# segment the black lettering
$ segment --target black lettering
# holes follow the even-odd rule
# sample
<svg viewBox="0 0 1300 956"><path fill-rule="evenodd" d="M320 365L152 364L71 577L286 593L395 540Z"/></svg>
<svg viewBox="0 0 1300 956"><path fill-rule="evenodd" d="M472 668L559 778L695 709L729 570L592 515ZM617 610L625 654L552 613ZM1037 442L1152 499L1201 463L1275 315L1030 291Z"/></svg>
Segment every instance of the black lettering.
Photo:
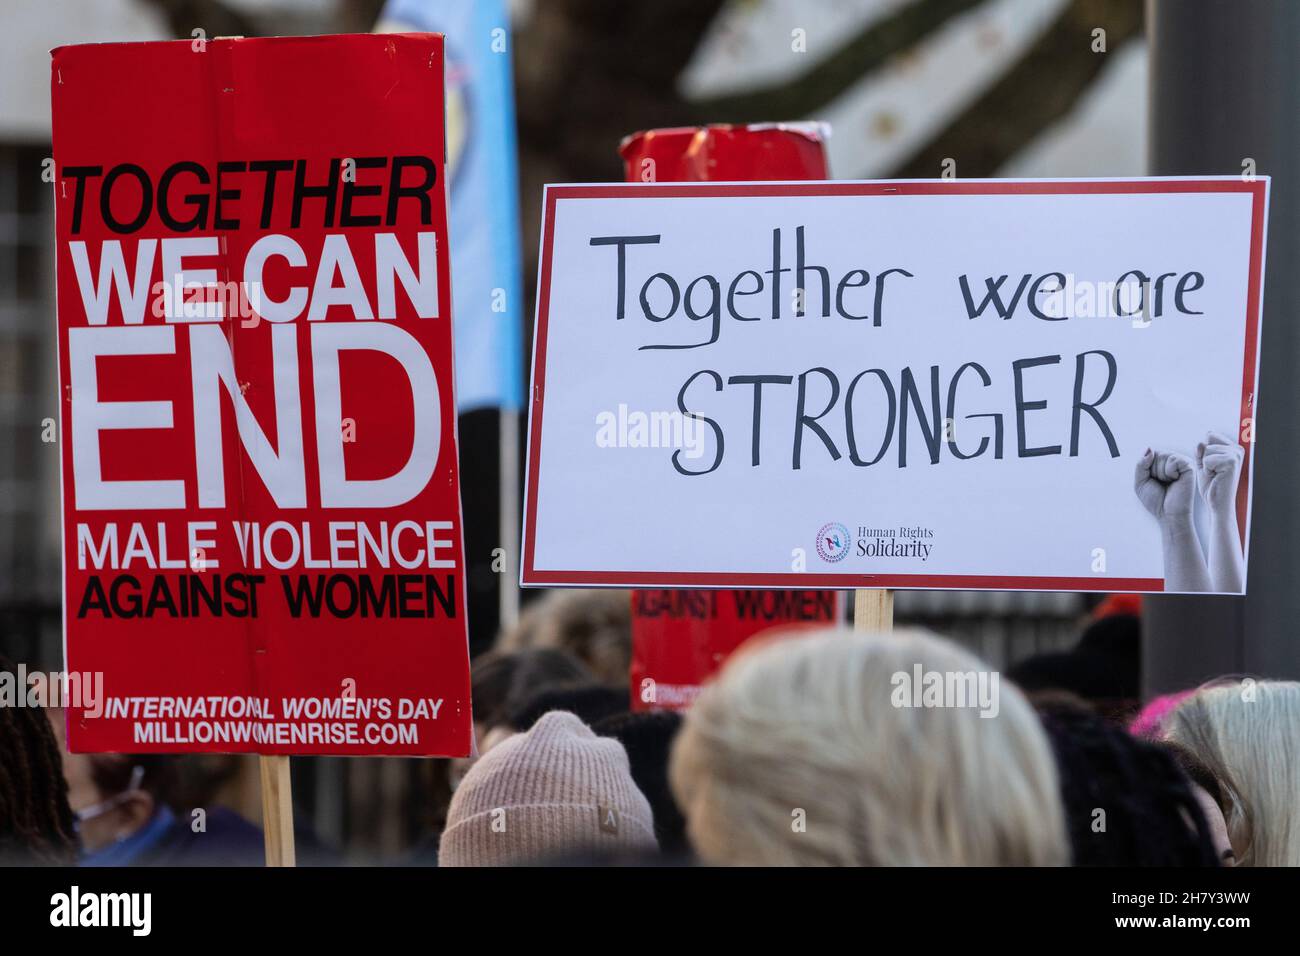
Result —
<svg viewBox="0 0 1300 956"><path fill-rule="evenodd" d="M241 190L223 188L223 173L243 173L246 169L246 163L234 161L222 161L217 164L216 175L216 193L213 228L217 230L237 230L241 224L239 218L228 219L223 216L223 202L227 200L238 200L241 195ZM160 190L160 212L161 210L161 188Z"/></svg>
<svg viewBox="0 0 1300 956"><path fill-rule="evenodd" d="M1203 312L1187 308L1184 303L1184 294L1200 289L1204 283L1204 278L1201 273L1193 271L1188 273L1180 278L1176 286L1174 299L1176 309L1184 314L1201 315ZM1194 279L1196 284L1187 289L1188 283Z"/></svg>
<svg viewBox="0 0 1300 956"><path fill-rule="evenodd" d="M703 422L713 430L716 444L716 453L712 465L703 471L689 471L680 464L681 448L674 452L671 459L673 466L678 473L688 476L707 474L719 468L724 452L724 440L722 430L716 421L708 417L692 412L687 408L684 400L686 392L695 379L703 375L709 375L715 382L715 391L722 391L723 383L719 373L711 370L700 370L690 376L680 388L677 398L677 405L680 412L684 415Z"/></svg>
<svg viewBox="0 0 1300 956"><path fill-rule="evenodd" d="M335 209L341 168L341 159L335 158L330 160L327 181L320 185L307 185L306 174L307 161L303 159L296 160L292 197L291 227L297 230L301 226L303 203L308 198L323 199L325 203L322 224L326 228L333 226Z"/></svg>
<svg viewBox="0 0 1300 956"><path fill-rule="evenodd" d="M806 266L804 242L805 227L801 225L796 228L796 282L800 295L795 317L805 316L805 307L808 288L805 281L806 271L810 270L819 273L822 286L821 300L823 317L830 317L830 283L829 270L821 266Z"/></svg>
<svg viewBox="0 0 1300 956"><path fill-rule="evenodd" d="M857 374L846 390L845 403L846 428L850 461L856 466L863 467L876 464L883 458L893 437L897 407L897 402L894 388L882 369L870 369ZM859 381L868 374L873 374L878 377L884 389L888 404L888 409L885 418L887 427L877 455L871 461L864 461L859 457L853 420L853 395Z"/></svg>
<svg viewBox="0 0 1300 956"><path fill-rule="evenodd" d="M626 245L659 244L660 235L641 235L639 236L613 236L593 237L589 239L589 245L594 246L613 245L617 247L617 295L616 320L622 320L625 316L626 268Z"/></svg>
<svg viewBox="0 0 1300 956"><path fill-rule="evenodd" d="M754 295L762 291L763 285L762 277L757 271L747 270L738 274L732 281L729 287L727 299L727 308L732 317L741 321L760 321L760 316L748 316L740 314L736 309L735 300L736 295ZM740 279L751 275L755 281L755 288L748 291L742 291L737 289Z"/></svg>
<svg viewBox="0 0 1300 956"><path fill-rule="evenodd" d="M790 385L793 381L793 376L765 375L743 375L728 377L727 384L748 384L753 385L753 412L751 465L757 467L760 463L760 451L761 419L762 404L761 397L763 385L768 384Z"/></svg>
<svg viewBox="0 0 1300 956"><path fill-rule="evenodd" d="M1018 454L1020 458L1047 456L1061 453L1061 445L1028 447L1026 441L1025 411L1046 409L1047 404L1046 400L1029 402L1024 401L1023 386L1023 370L1030 368L1060 363L1060 355L1015 360L1012 365L1014 380L1017 426Z"/></svg>
<svg viewBox="0 0 1300 956"><path fill-rule="evenodd" d="M973 320L983 314L988 305L992 302L996 311L1003 320L1011 317L1032 276L1025 274L1021 280L1009 303L1004 304L1000 294L1001 286L1009 276L1003 275L995 281L990 277L985 278L986 296L977 309L974 303L966 275L960 275L959 281L969 318Z"/></svg>
<svg viewBox="0 0 1300 956"><path fill-rule="evenodd" d="M413 199L419 203L422 225L430 225L432 221L432 203L430 192L436 183L437 171L435 163L427 157L418 155L393 157L387 211L387 225L392 226L396 225L398 203L402 198ZM407 168L419 169L423 174L419 183L402 185L402 173Z"/></svg>
<svg viewBox="0 0 1300 956"><path fill-rule="evenodd" d="M137 164L124 163L111 168L104 178L100 194L101 217L110 230L119 234L129 234L142 228L149 218L153 204L153 188L147 172ZM140 207L136 216L132 219L120 222L113 213L111 198L113 186L122 175L130 175L139 183L141 191Z"/></svg>
<svg viewBox="0 0 1300 956"><path fill-rule="evenodd" d="M271 227L275 193L275 183L278 173L288 171L293 168L293 162L289 160L264 160L249 162L248 169L252 172L265 173L260 222L260 228L264 230Z"/></svg>
<svg viewBox="0 0 1300 956"><path fill-rule="evenodd" d="M906 367L902 370L900 386L899 455L899 466L905 468L908 431L908 406L915 408L932 464L938 464L943 435L940 419L941 414L938 366L931 366L931 414L928 420L921 406L919 392L910 367Z"/></svg>
<svg viewBox="0 0 1300 956"><path fill-rule="evenodd" d="M378 196L382 194L382 186L378 184L364 185L359 184L358 177L343 182L342 195L339 223L340 227L371 227L380 225L383 219L379 213L369 214L354 214L352 207L355 198ZM383 168L387 162L384 157L360 157L353 160L354 170Z"/></svg>
<svg viewBox="0 0 1300 956"><path fill-rule="evenodd" d="M1086 411L1096 424L1105 439L1112 458L1119 457L1119 451L1113 434L1101 414L1097 411L1097 407L1106 401L1112 393L1117 377L1117 364L1113 354L1103 350L1093 350L1078 354L1076 358L1070 453L1072 457L1078 455L1080 424L1080 413ZM1083 383L1086 365L1086 358L1090 355L1100 355L1107 364L1108 376L1101 396L1092 403L1085 403L1082 399Z"/></svg>
<svg viewBox="0 0 1300 956"><path fill-rule="evenodd" d="M793 470L800 470L800 466L803 431L805 427L813 431L821 440L830 453L833 460L837 461L842 457L828 434L817 422L833 408L839 396L839 384L837 378L830 370L823 367L815 367L799 375L798 382L795 434L793 450ZM831 394L824 408L819 414L811 416L805 414L806 384L808 375L814 372L820 373L830 382Z"/></svg>
<svg viewBox="0 0 1300 956"><path fill-rule="evenodd" d="M857 288L865 286L870 282L870 276L866 270L856 269L845 274L837 286L836 299L836 310L843 318L855 320L864 320L872 318L869 314L857 315L846 311L844 304L844 293L847 288ZM850 277L860 277L860 281L850 281ZM873 325L879 325L878 319Z"/></svg>
<svg viewBox="0 0 1300 956"><path fill-rule="evenodd" d="M68 166L63 169L64 176L75 181L73 213L72 218L72 234L79 235L84 204L86 182L89 178L101 176L103 171L102 166Z"/></svg>
<svg viewBox="0 0 1300 956"><path fill-rule="evenodd" d="M195 211L190 219L180 220L173 216L167 199L174 179L183 172L193 174L201 185L208 185L210 179L205 169L199 163L186 161L176 163L168 167L159 179L157 200L159 219L170 229L177 232L187 232L197 229L206 228L209 199L208 194L203 192L186 195L183 202ZM233 228L229 226L217 225L217 228Z"/></svg>
<svg viewBox="0 0 1300 956"><path fill-rule="evenodd" d="M962 365L953 376L950 382L947 397L947 421L953 429L953 434L944 437L950 438L949 445L953 455L960 460L967 460L978 457L986 451L989 441L988 436L983 436L977 450L970 455L962 453L956 442L955 427L956 418L955 411L957 385L962 375L969 369L976 370L985 388L991 385L991 378L985 369L977 363L969 362ZM994 415L999 434L1001 429L1001 415ZM982 416L966 416L970 418ZM1000 457L1000 449L996 457Z"/></svg>

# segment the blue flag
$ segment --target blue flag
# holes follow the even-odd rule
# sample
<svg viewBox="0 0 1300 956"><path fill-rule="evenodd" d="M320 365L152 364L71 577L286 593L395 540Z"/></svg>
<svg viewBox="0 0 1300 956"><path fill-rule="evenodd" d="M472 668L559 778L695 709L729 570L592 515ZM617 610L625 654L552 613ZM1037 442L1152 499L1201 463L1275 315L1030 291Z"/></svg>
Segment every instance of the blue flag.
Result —
<svg viewBox="0 0 1300 956"><path fill-rule="evenodd" d="M522 404L521 279L515 125L509 23L503 0L388 0L378 29L386 31L435 32L445 34L446 84L447 177L450 188L450 232L456 383L459 412L494 406L518 411Z"/></svg>

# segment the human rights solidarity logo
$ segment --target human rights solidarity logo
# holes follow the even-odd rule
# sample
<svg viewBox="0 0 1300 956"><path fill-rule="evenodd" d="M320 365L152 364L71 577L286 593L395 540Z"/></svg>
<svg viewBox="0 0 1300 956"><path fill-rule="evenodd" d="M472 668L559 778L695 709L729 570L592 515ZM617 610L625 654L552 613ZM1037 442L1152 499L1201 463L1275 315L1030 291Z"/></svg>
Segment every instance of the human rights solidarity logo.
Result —
<svg viewBox="0 0 1300 956"><path fill-rule="evenodd" d="M817 554L825 561L832 563L841 561L848 555L851 545L850 535L847 527L840 523L832 522L822 526L818 533L816 545Z"/></svg>
<svg viewBox="0 0 1300 956"><path fill-rule="evenodd" d="M858 525L856 536L852 535L844 524L832 521L819 528L816 544L817 553L824 562L835 563L842 561L853 551L857 559L911 559L926 563L934 549L935 530L928 527L911 525L881 528Z"/></svg>

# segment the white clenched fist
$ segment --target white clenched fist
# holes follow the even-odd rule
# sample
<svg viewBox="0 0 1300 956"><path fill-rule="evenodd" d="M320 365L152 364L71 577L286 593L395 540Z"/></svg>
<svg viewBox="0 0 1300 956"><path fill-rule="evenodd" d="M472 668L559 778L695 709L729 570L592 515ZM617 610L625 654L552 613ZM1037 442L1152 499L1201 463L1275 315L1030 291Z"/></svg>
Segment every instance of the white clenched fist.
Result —
<svg viewBox="0 0 1300 956"><path fill-rule="evenodd" d="M1158 519L1190 517L1195 489L1195 475L1192 463L1184 456L1172 453L1158 452L1148 449L1137 464L1135 472L1135 492L1145 508Z"/></svg>
<svg viewBox="0 0 1300 956"><path fill-rule="evenodd" d="M1198 444L1196 455L1196 472L1201 492L1212 511L1219 513L1234 509L1244 452L1240 444L1220 433L1211 431L1207 435L1205 442Z"/></svg>

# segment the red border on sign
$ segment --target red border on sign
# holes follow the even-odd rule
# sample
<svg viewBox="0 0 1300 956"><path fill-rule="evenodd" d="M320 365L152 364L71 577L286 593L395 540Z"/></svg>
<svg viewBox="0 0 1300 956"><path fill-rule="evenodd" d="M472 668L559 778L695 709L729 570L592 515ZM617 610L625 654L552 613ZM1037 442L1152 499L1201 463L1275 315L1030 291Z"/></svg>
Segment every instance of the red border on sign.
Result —
<svg viewBox="0 0 1300 956"><path fill-rule="evenodd" d="M1253 418L1256 402L1267 180L1207 179L1052 181L914 181L855 183L846 182L629 184L552 186L546 188L534 342L521 584L527 586L693 587L716 588L886 588L1164 592L1163 578L1120 578L972 575L710 572L593 571L539 570L535 567L535 540L555 212L558 200L615 198L637 192L648 198L818 196L995 195L1198 193L1244 193L1253 196L1241 402L1241 419ZM1247 538L1254 441L1244 459L1237 505L1242 536Z"/></svg>

